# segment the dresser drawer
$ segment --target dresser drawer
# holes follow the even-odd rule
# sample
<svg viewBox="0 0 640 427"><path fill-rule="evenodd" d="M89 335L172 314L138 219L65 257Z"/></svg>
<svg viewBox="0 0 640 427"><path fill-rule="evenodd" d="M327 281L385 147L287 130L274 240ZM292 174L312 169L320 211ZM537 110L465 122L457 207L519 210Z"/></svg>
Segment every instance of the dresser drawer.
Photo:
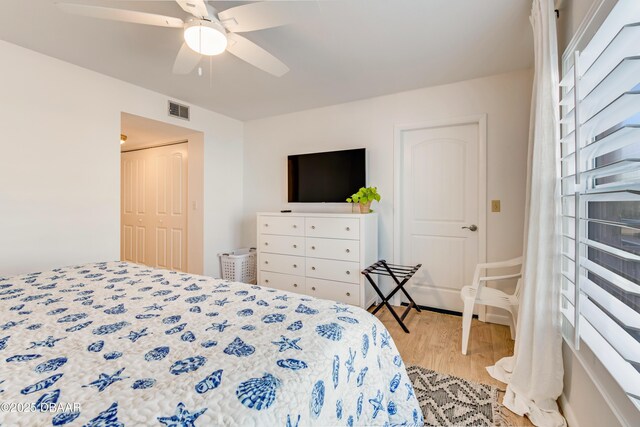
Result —
<svg viewBox="0 0 640 427"><path fill-rule="evenodd" d="M309 237L317 237L343 239L359 239L359 220L355 218L331 218L307 217L305 223L305 235Z"/></svg>
<svg viewBox="0 0 640 427"><path fill-rule="evenodd" d="M306 237L306 256L311 257L323 258L359 262L359 246L360 242L357 240L335 239L316 238Z"/></svg>
<svg viewBox="0 0 640 427"><path fill-rule="evenodd" d="M311 258L307 258L306 269L306 276L315 278L354 283L359 283L360 279L360 275L359 264L355 262L342 261Z"/></svg>
<svg viewBox="0 0 640 427"><path fill-rule="evenodd" d="M306 284L307 294L314 297L319 298L332 300L354 305L360 305L360 290L359 285L355 284L340 282L311 278L306 278Z"/></svg>
<svg viewBox="0 0 640 427"><path fill-rule="evenodd" d="M269 287L285 291L301 293L305 293L305 278L301 276L290 275L265 271L260 271L260 285Z"/></svg>
<svg viewBox="0 0 640 427"><path fill-rule="evenodd" d="M304 276L305 270L305 258L296 256L265 253L261 253L259 259L259 264L258 268L261 270L266 271Z"/></svg>
<svg viewBox="0 0 640 427"><path fill-rule="evenodd" d="M275 234L297 236L304 236L304 228L305 218L301 217L289 217L267 216L258 216L258 232L262 234Z"/></svg>
<svg viewBox="0 0 640 427"><path fill-rule="evenodd" d="M305 250L304 243L305 245L305 238L300 236L287 236L281 235L261 234L259 238L259 246L262 252L269 253L286 254L291 255L304 256Z"/></svg>

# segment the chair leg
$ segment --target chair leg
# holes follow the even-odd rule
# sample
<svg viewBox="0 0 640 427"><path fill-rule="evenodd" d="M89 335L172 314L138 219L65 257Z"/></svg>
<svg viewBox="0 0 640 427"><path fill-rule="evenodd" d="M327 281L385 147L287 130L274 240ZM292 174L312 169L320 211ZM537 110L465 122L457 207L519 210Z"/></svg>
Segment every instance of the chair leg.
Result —
<svg viewBox="0 0 640 427"><path fill-rule="evenodd" d="M474 302L469 300L464 300L464 306L462 324L462 346L461 350L463 355L467 355L468 344L472 319L473 315Z"/></svg>
<svg viewBox="0 0 640 427"><path fill-rule="evenodd" d="M511 332L511 340L515 340L516 336L517 326L518 308L513 306L512 306L510 310L511 318L510 330Z"/></svg>

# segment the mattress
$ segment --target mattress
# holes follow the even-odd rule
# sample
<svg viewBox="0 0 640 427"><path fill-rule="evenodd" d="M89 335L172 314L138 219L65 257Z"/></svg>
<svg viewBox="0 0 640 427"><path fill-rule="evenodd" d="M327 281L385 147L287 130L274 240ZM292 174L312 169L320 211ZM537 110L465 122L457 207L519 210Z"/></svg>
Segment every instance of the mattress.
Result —
<svg viewBox="0 0 640 427"><path fill-rule="evenodd" d="M401 358L388 331L374 316L356 307L262 287L119 262L83 265L0 279L0 425L77 425L100 426L144 425L191 426L228 425L300 426L311 425L423 425L422 415Z"/></svg>

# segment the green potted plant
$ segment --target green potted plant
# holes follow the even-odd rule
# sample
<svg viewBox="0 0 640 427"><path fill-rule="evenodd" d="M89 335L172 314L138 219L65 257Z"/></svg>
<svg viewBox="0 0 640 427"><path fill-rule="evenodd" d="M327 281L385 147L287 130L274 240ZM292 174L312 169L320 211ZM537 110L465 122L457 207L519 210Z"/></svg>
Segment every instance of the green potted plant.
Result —
<svg viewBox="0 0 640 427"><path fill-rule="evenodd" d="M367 213L371 212L370 205L374 200L379 202L381 198L377 191L377 187L362 187L355 193L345 200L350 203L359 203L359 208L361 213Z"/></svg>

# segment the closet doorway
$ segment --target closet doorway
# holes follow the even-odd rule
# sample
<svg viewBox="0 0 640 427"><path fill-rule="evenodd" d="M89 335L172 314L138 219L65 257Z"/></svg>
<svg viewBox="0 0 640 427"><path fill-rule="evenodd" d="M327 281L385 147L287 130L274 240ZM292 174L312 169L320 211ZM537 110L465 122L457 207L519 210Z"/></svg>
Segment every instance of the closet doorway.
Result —
<svg viewBox="0 0 640 427"><path fill-rule="evenodd" d="M154 267L187 272L202 273L202 215L201 211L202 173L196 173L199 165L198 146L203 140L202 135L185 128L132 115L123 113L122 123L121 166L121 260ZM196 156L192 153L195 148Z"/></svg>
<svg viewBox="0 0 640 427"><path fill-rule="evenodd" d="M154 267L183 271L187 270L187 182L188 152L187 141L164 146L127 151L122 153L122 237L121 259Z"/></svg>

